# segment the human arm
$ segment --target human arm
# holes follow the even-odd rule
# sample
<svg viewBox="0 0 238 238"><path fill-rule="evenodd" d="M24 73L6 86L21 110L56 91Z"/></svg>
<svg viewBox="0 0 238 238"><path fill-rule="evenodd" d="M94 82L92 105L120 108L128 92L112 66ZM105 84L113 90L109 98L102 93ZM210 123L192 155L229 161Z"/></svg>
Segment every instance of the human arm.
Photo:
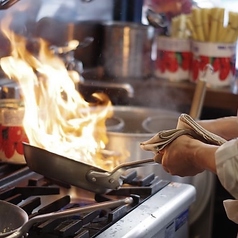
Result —
<svg viewBox="0 0 238 238"><path fill-rule="evenodd" d="M155 156L155 160L159 163L161 163L164 168L172 174L181 176L194 175L205 170L208 170L216 174L217 170L215 156L215 154L219 146L212 145L204 143L189 136L181 136L167 146L166 145L165 149ZM238 137L238 117L234 116L229 117L225 117L211 120L203 120L197 121L201 126L211 132L222 137L227 140L230 140Z"/></svg>
<svg viewBox="0 0 238 238"><path fill-rule="evenodd" d="M238 199L238 138L235 138L228 141L220 146L206 144L198 140L194 139L187 135L183 135L174 140L172 143L167 146L159 153L155 155L154 159L163 166L164 169L169 173L173 175L186 176L192 176L202 172L206 170L215 173L218 177L221 183L226 190L236 198Z"/></svg>
<svg viewBox="0 0 238 238"><path fill-rule="evenodd" d="M228 117L224 117L216 119L208 120L201 120L197 122L203 127L209 131L222 137L227 140L230 140L234 138L238 137L238 117L236 116L232 116Z"/></svg>
<svg viewBox="0 0 238 238"><path fill-rule="evenodd" d="M198 121L198 124L200 124L201 128L191 119L190 119L188 115L181 115L178 121L177 128L186 130L192 128L196 131L202 132L209 137L206 138L216 138L217 135L222 135L218 139L209 141L209 140L205 143L199 140L197 136L193 138L188 136L183 137L179 136L179 138L171 143L170 141L163 150L161 145L163 145L162 141L166 139L166 137L169 142L169 136L167 134L163 134L159 133L149 140L145 142L141 143L141 147L145 150L152 150L155 154L155 161L162 164L166 171L172 174L181 176L194 175L204 170L208 170L216 173L215 157L215 153L218 148L219 147L214 145L220 145L230 139L238 135L238 117L228 117L219 119ZM207 133L205 129L215 134L210 136L208 131ZM180 164L181 160L184 163ZM191 170L188 169L190 166ZM222 137L226 139L222 139Z"/></svg>
<svg viewBox="0 0 238 238"><path fill-rule="evenodd" d="M223 186L227 190L237 199L238 199L238 137L227 142L219 147L215 154L215 158L217 174L220 181Z"/></svg>
<svg viewBox="0 0 238 238"><path fill-rule="evenodd" d="M141 144L143 149L152 151L155 153L154 160L162 165L165 170L172 175L185 176L193 176L206 170L217 174L224 187L234 196L238 198L238 138L238 117L229 117L212 120L198 121L198 124L203 127L203 131L195 122L189 120L186 116L180 116L178 123L177 128L186 130L190 128L190 126L204 132L205 134L209 135L209 131L205 133L204 129L206 129L221 137L225 138L225 140L221 138L213 144L209 140L205 143L197 137L192 137L193 135L188 133L179 136L170 142L164 147L160 145L164 145L160 142L163 138L167 138L167 134L157 134L149 140Z"/></svg>

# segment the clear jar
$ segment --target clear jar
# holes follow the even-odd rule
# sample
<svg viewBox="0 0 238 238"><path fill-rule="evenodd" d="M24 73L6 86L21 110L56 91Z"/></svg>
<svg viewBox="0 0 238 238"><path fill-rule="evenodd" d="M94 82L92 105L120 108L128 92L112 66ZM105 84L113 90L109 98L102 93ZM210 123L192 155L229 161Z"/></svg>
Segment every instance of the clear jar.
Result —
<svg viewBox="0 0 238 238"><path fill-rule="evenodd" d="M22 164L26 163L24 158L23 147L22 142L28 142L28 140L24 130L23 124L24 110L24 106L22 100L12 99L0 99L0 133L0 161L5 162L18 164Z"/></svg>

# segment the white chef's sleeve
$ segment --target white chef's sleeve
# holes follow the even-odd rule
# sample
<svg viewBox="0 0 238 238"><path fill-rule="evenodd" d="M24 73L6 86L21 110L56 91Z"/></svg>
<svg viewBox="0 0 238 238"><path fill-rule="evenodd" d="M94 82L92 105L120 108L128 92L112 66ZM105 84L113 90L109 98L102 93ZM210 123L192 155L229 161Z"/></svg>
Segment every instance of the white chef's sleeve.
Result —
<svg viewBox="0 0 238 238"><path fill-rule="evenodd" d="M220 146L215 155L216 163L217 174L220 181L224 188L232 195L237 199L238 199L238 138L231 140ZM230 199L223 201L224 207L228 218L237 224L238 224L238 200L235 200ZM237 237L238 238L238 234Z"/></svg>
<svg viewBox="0 0 238 238"><path fill-rule="evenodd" d="M216 152L215 156L216 162L217 175L221 183L228 192L237 199L238 199L238 138L231 140L220 146Z"/></svg>
<svg viewBox="0 0 238 238"><path fill-rule="evenodd" d="M229 141L225 143L219 147L215 154L216 164L217 174L219 179L221 183L228 192L237 199L238 199L238 138Z"/></svg>

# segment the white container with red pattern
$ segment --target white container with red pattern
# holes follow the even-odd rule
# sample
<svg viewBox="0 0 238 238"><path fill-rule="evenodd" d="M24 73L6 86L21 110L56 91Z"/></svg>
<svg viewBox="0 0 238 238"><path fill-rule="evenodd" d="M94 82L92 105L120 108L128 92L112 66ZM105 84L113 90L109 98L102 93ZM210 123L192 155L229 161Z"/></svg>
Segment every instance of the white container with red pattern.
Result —
<svg viewBox="0 0 238 238"><path fill-rule="evenodd" d="M23 151L23 147L22 142L26 142L28 141L22 124L24 115L24 108L23 104L20 100L12 99L1 99L0 102L0 161L3 162L18 164L22 164L26 163L24 158Z"/></svg>
<svg viewBox="0 0 238 238"><path fill-rule="evenodd" d="M189 80L192 56L191 49L191 41L188 39L182 39L162 36L158 36L157 41L157 57L155 63L155 76L163 79L167 79L171 81L178 81Z"/></svg>
<svg viewBox="0 0 238 238"><path fill-rule="evenodd" d="M213 71L206 71L206 75L207 85L211 87L219 87L230 86L231 83L235 75L236 48L236 44L216 43L205 42L201 42L193 41L192 44L192 50L193 56L192 63L191 74L190 78L192 82L197 82L198 79L202 77L205 69L206 69L206 65L210 64L213 68Z"/></svg>

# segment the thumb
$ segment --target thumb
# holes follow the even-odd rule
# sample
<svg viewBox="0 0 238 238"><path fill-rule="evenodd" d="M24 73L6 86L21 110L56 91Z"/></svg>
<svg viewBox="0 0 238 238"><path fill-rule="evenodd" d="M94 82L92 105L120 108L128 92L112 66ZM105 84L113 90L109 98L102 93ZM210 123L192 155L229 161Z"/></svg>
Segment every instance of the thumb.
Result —
<svg viewBox="0 0 238 238"><path fill-rule="evenodd" d="M157 163L161 164L163 155L164 152L162 151L158 151L159 152L155 154L157 155L154 156L155 163L156 161Z"/></svg>

